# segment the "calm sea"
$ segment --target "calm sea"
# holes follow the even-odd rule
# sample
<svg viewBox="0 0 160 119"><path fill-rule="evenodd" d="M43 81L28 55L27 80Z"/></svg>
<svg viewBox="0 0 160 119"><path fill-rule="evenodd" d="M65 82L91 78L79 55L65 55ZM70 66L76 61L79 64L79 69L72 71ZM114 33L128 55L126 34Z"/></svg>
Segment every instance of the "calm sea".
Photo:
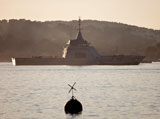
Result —
<svg viewBox="0 0 160 119"><path fill-rule="evenodd" d="M137 66L18 66L14 66L10 63L0 63L0 119L160 119L160 63L145 64L141 64ZM69 88L68 84L72 84L77 81L75 88L78 90L74 92L75 97L82 103L83 107L83 111L81 115L70 116L64 113L64 106L69 99L71 98L71 94L68 94Z"/></svg>

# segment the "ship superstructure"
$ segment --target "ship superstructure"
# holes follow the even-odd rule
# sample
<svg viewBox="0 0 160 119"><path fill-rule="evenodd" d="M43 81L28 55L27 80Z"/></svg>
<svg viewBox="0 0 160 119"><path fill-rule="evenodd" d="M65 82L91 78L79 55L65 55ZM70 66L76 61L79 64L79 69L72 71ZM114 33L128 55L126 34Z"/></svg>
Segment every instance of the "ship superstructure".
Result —
<svg viewBox="0 0 160 119"><path fill-rule="evenodd" d="M94 47L92 46L85 40L84 39L81 32L81 21L79 18L79 26L78 33L76 39L72 40L69 40L67 43L65 48L64 48L62 57L66 59L69 63L69 61L78 63L86 61L87 64L87 62L90 63L94 63L100 56Z"/></svg>

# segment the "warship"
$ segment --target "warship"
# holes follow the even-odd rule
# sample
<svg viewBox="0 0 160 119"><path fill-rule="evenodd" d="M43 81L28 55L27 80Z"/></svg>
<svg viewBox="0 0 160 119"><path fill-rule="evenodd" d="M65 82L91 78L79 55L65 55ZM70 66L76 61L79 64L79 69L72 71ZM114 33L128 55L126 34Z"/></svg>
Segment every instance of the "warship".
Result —
<svg viewBox="0 0 160 119"><path fill-rule="evenodd" d="M87 42L88 41L84 39L81 32L81 20L79 17L78 23L79 21L78 28L78 33L76 39L72 40L70 40L66 43L66 47L64 48L63 53L61 58L45 57L41 56L37 57L19 58L11 58L12 62L14 66L19 65L137 65L141 63L144 58L144 56L126 55L118 55L102 56L98 53L96 49Z"/></svg>

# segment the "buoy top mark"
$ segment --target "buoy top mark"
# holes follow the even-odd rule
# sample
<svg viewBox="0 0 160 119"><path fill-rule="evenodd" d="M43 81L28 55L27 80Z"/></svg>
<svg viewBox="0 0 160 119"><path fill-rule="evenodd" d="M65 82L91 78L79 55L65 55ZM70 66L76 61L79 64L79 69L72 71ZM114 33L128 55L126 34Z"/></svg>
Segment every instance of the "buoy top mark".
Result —
<svg viewBox="0 0 160 119"><path fill-rule="evenodd" d="M71 88L68 93L70 93L72 90L72 97L74 97L73 94L73 90L77 91L76 90L74 87L76 83L76 81L72 86L69 84L67 85Z"/></svg>

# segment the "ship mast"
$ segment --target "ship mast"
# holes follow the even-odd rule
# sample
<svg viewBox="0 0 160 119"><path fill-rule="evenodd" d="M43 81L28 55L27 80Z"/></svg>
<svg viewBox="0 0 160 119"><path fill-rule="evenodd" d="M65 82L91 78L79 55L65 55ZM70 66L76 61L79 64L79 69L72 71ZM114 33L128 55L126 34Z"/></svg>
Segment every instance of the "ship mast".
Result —
<svg viewBox="0 0 160 119"><path fill-rule="evenodd" d="M81 21L80 16L78 22L79 22L78 25L78 32L76 40L83 42L84 41L81 31Z"/></svg>
<svg viewBox="0 0 160 119"><path fill-rule="evenodd" d="M79 32L81 32L81 20L79 16Z"/></svg>

